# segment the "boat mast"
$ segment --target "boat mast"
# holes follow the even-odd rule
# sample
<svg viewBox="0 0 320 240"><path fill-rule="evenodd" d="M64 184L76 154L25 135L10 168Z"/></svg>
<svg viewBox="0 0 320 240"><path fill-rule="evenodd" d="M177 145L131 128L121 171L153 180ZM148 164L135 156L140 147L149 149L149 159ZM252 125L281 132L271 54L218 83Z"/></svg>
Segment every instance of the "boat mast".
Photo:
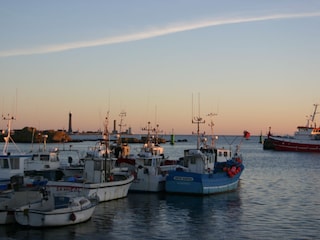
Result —
<svg viewBox="0 0 320 240"><path fill-rule="evenodd" d="M315 116L317 113L317 108L319 104L314 104L314 108L315 106L314 110L311 120L312 125L314 122Z"/></svg>
<svg viewBox="0 0 320 240"><path fill-rule="evenodd" d="M192 122L193 124L197 124L197 149L201 148L200 147L200 124L204 124L205 123L205 119L204 121L200 116L200 95L198 95L198 105L199 103L198 110L198 116L193 116ZM193 112L193 94L192 96L192 114Z"/></svg>
<svg viewBox="0 0 320 240"><path fill-rule="evenodd" d="M107 159L110 159L109 142L109 133L108 129L109 119L109 110L105 119L104 127L103 138L103 143L105 147L105 155L103 163L104 163L104 181L106 182L108 178L107 173L107 171L109 176L110 172L110 162L108 165L108 170L107 167Z"/></svg>
<svg viewBox="0 0 320 240"><path fill-rule="evenodd" d="M219 115L214 113L210 113L206 116L209 116L211 119L209 124L208 124L211 130L211 147L215 147L215 138L213 128L214 126L213 117Z"/></svg>
<svg viewBox="0 0 320 240"><path fill-rule="evenodd" d="M194 117L192 121L193 124L197 124L197 149L201 148L200 147L200 124L204 124L205 123L205 119L204 121L201 117L197 116L198 117Z"/></svg>
<svg viewBox="0 0 320 240"><path fill-rule="evenodd" d="M2 116L3 120L8 121L7 128L7 135L8 136L4 137L5 143L3 150L3 154L6 155L7 155L8 148L10 140L13 142L16 147L17 147L14 142L11 136L11 126L12 120L17 120L12 116L10 117L9 113L7 117Z"/></svg>
<svg viewBox="0 0 320 240"><path fill-rule="evenodd" d="M121 145L122 141L121 137L122 133L123 132L122 127L124 127L127 125L123 123L124 119L125 116L126 118L126 112L122 111L119 115L120 117L119 132L117 142L118 145Z"/></svg>
<svg viewBox="0 0 320 240"><path fill-rule="evenodd" d="M108 144L109 138L108 123L109 125L109 112L108 112L106 117L105 120L104 125L103 140L107 147Z"/></svg>
<svg viewBox="0 0 320 240"><path fill-rule="evenodd" d="M156 124L156 128L154 129L155 135L155 145L158 145L159 143L159 134L158 136L159 130L159 124Z"/></svg>
<svg viewBox="0 0 320 240"><path fill-rule="evenodd" d="M148 126L144 128L142 128L143 131L147 131L146 146L148 149L151 149L152 146L151 135L150 133L152 129L151 130L150 124L151 124L149 120L148 122Z"/></svg>

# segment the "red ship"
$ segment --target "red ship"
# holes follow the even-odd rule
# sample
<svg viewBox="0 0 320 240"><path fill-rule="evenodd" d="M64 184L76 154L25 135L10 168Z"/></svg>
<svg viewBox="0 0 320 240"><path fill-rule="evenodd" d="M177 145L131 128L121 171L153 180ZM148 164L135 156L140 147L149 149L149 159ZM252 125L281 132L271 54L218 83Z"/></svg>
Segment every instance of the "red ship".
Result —
<svg viewBox="0 0 320 240"><path fill-rule="evenodd" d="M316 127L315 118L317 111L318 104L314 104L314 111L312 115L308 119L306 126L298 126L296 131L293 136L274 136L269 132L268 137L264 143L264 149L273 149L279 151L305 152L320 152L320 128Z"/></svg>

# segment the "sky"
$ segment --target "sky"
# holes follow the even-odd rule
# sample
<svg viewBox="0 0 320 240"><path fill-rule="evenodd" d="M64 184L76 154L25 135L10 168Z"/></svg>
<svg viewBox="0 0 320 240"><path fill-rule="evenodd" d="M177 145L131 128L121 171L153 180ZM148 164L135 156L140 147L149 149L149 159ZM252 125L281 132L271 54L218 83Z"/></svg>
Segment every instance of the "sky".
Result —
<svg viewBox="0 0 320 240"><path fill-rule="evenodd" d="M320 69L320 1L316 0L241 0L165 0L161 1L149 0L124 1L114 0L29 1L0 1L0 78L2 90L0 108L3 117L13 116L17 119L13 123L14 130L27 126L39 129L68 129L69 112L72 113L72 131L95 131L103 128L104 120L108 115L109 130L113 130L113 120L120 122L120 113L125 111L124 128L130 127L134 133L141 133L149 121L154 128L158 124L162 133L189 134L196 131L196 124L192 124L192 120L199 117L206 122L200 126L202 132L211 132L209 122L214 121L214 134L242 134L245 129L253 135L265 134L269 128L276 134L293 134L298 125L305 125L314 108L313 104L320 103ZM6 128L7 121L0 122L0 129Z"/></svg>

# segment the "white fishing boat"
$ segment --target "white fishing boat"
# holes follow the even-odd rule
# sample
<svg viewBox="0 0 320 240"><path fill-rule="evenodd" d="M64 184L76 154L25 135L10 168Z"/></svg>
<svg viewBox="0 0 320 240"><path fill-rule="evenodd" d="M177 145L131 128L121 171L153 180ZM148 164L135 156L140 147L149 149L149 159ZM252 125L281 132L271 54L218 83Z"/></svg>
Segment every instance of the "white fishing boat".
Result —
<svg viewBox="0 0 320 240"><path fill-rule="evenodd" d="M37 171L54 170L58 169L60 165L58 154L58 148L47 150L46 141L48 137L48 135L42 135L43 142L43 146L39 145L39 150L37 151L31 151L30 154L32 154L32 157L26 160L25 163L25 171Z"/></svg>
<svg viewBox="0 0 320 240"><path fill-rule="evenodd" d="M60 165L58 154L58 149L48 150L42 150L35 152L31 152L32 156L24 161L24 181L27 186L45 186L48 180L60 180L64 176L63 172L59 169Z"/></svg>
<svg viewBox="0 0 320 240"><path fill-rule="evenodd" d="M46 143L44 140L44 146L37 151L31 151L32 157L25 160L25 176L29 178L27 181L30 181L26 184L38 184L34 180L40 179L40 182L43 186L49 180L61 180L65 176L81 176L83 173L84 164L80 153L76 150L71 149L71 144L69 149L64 149L60 150L58 147L48 150L46 148Z"/></svg>
<svg viewBox="0 0 320 240"><path fill-rule="evenodd" d="M61 181L49 181L46 186L52 193L67 192L72 192L76 195L83 195L89 197L96 197L100 202L113 200L126 197L129 189L135 177L127 171L129 170L115 167L115 163L117 159L110 156L108 137L107 124L106 122L104 139L98 143L99 147L95 147L89 151L87 155L84 159L84 167L83 174L80 178L70 177Z"/></svg>
<svg viewBox="0 0 320 240"><path fill-rule="evenodd" d="M92 216L96 207L96 203L83 196L76 197L67 195L57 195L59 196L49 194L49 196L45 197L39 201L31 203L16 209L14 215L16 222L23 226L38 227L51 227L64 226L76 224L84 222L89 220Z"/></svg>
<svg viewBox="0 0 320 240"><path fill-rule="evenodd" d="M175 162L167 159L164 155L164 149L159 144L157 140L158 126L154 131L156 132L156 136L153 138L151 134L150 122L148 122L148 128L145 129L148 131L146 142L143 146L138 154L134 155L120 156L117 161L118 166L127 167L129 171L134 172L135 178L129 190L129 191L152 192L160 192L165 190L165 182L167 175L168 170L175 168Z"/></svg>
<svg viewBox="0 0 320 240"><path fill-rule="evenodd" d="M125 197L127 196L129 188L132 183L134 179L133 175L128 174L128 172L115 168L110 169L110 171L106 170L111 163L109 159L86 158L85 161L84 173L82 177L78 178L74 177L70 177L66 179L59 181L48 181L46 186L50 191L54 193L65 192L72 192L76 195L83 195L88 197L92 197L96 196L98 198L99 202L108 201Z"/></svg>
<svg viewBox="0 0 320 240"><path fill-rule="evenodd" d="M59 149L58 153L59 155L60 166L59 169L63 172L64 176L75 176L75 177L84 175L83 174L84 166L84 162L83 158L86 156L83 153L78 150L74 149L72 149L72 145L69 145L69 149Z"/></svg>
<svg viewBox="0 0 320 240"><path fill-rule="evenodd" d="M19 180L21 177L23 180L24 174L24 160L31 156L30 155L17 153L13 154L9 153L7 154L1 154L0 157L0 191L6 190L11 187L12 182L13 179Z"/></svg>
<svg viewBox="0 0 320 240"><path fill-rule="evenodd" d="M24 161L32 156L29 154L22 153L18 148L11 136L11 128L12 120L16 119L13 117L3 117L3 120L8 120L7 129L4 133L6 135L4 138L5 142L2 154L0 154L0 224L8 224L14 222L14 209L23 205L27 204L31 201L37 200L41 199L41 195L39 192L29 188L28 189L24 188ZM15 146L15 152L11 153L12 149L8 148L10 143Z"/></svg>
<svg viewBox="0 0 320 240"><path fill-rule="evenodd" d="M16 118L8 116L9 117L3 117L3 120L6 120L8 122L7 126L7 130L4 130L2 134L4 135L4 145L3 150L1 155L0 153L0 191L8 189L11 183L12 177L18 178L24 176L24 161L32 156L32 155L21 152L20 150L13 140L11 136L12 131L11 128L12 121ZM14 150L9 148L11 142L15 148L13 153L12 151Z"/></svg>

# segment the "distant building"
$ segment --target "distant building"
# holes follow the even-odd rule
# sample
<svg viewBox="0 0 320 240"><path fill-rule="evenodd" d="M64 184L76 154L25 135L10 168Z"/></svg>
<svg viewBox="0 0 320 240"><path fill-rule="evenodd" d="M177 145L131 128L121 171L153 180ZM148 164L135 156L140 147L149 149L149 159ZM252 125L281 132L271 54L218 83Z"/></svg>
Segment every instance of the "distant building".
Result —
<svg viewBox="0 0 320 240"><path fill-rule="evenodd" d="M72 128L72 114L73 113L69 112L69 121L68 134L72 134L73 133Z"/></svg>
<svg viewBox="0 0 320 240"><path fill-rule="evenodd" d="M116 128L116 120L114 120L113 125L113 129L112 134L118 134L118 132Z"/></svg>

